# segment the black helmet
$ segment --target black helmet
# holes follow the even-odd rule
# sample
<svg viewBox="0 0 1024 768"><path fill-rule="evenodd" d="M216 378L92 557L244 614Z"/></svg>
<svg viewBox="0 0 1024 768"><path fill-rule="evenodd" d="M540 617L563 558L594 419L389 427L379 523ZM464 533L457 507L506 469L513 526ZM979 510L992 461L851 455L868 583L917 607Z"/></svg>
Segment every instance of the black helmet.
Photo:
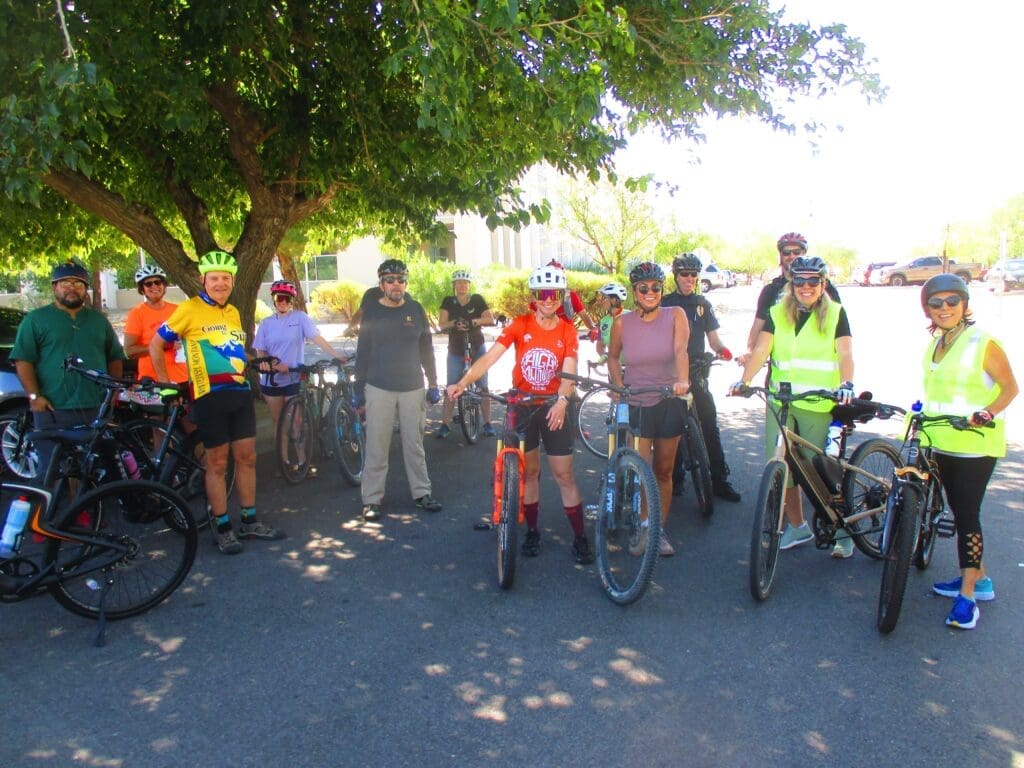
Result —
<svg viewBox="0 0 1024 768"><path fill-rule="evenodd" d="M400 275L408 275L408 269L406 265L403 261L396 259L388 259L380 264L377 271L379 279L387 274Z"/></svg>
<svg viewBox="0 0 1024 768"><path fill-rule="evenodd" d="M662 268L658 265L652 262L641 262L632 269L629 275L631 285L635 285L637 282L651 280L664 281L665 276Z"/></svg>
<svg viewBox="0 0 1024 768"><path fill-rule="evenodd" d="M814 275L822 277L827 277L828 273L828 268L825 262L819 257L798 257L789 265L789 272L791 276L796 275Z"/></svg>
<svg viewBox="0 0 1024 768"><path fill-rule="evenodd" d="M88 286L90 281L88 272L81 264L74 260L69 260L54 267L51 273L51 284L64 279L71 278L79 280Z"/></svg>
<svg viewBox="0 0 1024 768"><path fill-rule="evenodd" d="M695 271L700 272L702 269L702 261L693 253L684 253L677 256L673 259L672 268L674 274L680 271Z"/></svg>
<svg viewBox="0 0 1024 768"><path fill-rule="evenodd" d="M938 293L947 292L953 292L958 293L966 304L969 300L969 293L967 285L962 278L957 275L949 273L943 273L932 276L923 286L921 292L921 305L927 315L927 300Z"/></svg>

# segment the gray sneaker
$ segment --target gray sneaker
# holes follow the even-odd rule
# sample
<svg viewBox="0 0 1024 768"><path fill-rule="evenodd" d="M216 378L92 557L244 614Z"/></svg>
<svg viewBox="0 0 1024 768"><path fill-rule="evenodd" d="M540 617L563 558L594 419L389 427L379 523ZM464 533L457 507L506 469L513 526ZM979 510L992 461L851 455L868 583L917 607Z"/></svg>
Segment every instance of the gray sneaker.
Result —
<svg viewBox="0 0 1024 768"><path fill-rule="evenodd" d="M831 555L833 558L842 559L846 559L852 557L854 553L854 540L847 534L837 533Z"/></svg>
<svg viewBox="0 0 1024 768"><path fill-rule="evenodd" d="M224 554L237 554L243 552L243 546L236 536L234 530L230 528L222 532L218 531L215 532L216 543L220 552Z"/></svg>
<svg viewBox="0 0 1024 768"><path fill-rule="evenodd" d="M442 504L429 494L427 494L417 499L416 500L416 507L431 512L436 512L442 510Z"/></svg>
<svg viewBox="0 0 1024 768"><path fill-rule="evenodd" d="M285 538L286 534L281 530L271 527L260 521L248 523L242 522L240 526L239 538L243 539L252 538L257 538L267 540L279 540Z"/></svg>
<svg viewBox="0 0 1024 768"><path fill-rule="evenodd" d="M795 528L787 523L782 535L779 546L780 550L785 550L790 549L807 542L813 540L814 536L806 522L800 526Z"/></svg>

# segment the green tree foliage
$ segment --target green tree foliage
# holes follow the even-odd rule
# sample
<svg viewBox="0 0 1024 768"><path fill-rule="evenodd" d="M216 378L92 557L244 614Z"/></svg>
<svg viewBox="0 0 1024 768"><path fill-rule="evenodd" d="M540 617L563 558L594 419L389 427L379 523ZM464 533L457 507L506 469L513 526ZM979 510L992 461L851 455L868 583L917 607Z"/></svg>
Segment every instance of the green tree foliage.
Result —
<svg viewBox="0 0 1024 768"><path fill-rule="evenodd" d="M0 182L0 251L17 258L48 249L67 250L85 232L107 225L150 254L186 291L196 289L195 255L220 246L240 259L234 300L251 326L258 283L289 229L315 226L339 240L368 230L397 238L427 231L439 210L473 211L487 216L490 224L520 225L547 214L542 204L524 204L515 186L524 169L545 161L563 173L599 176L631 132L653 125L668 137L696 135L701 118L729 114L752 114L781 129L791 129L782 110L789 95L858 83L870 97L881 90L866 66L864 47L840 25L817 28L785 22L766 0L698 0L684 4L650 0L563 2L409 0L372 4L337 3L333 0L201 2L197 0L4 0L0 21Z"/></svg>

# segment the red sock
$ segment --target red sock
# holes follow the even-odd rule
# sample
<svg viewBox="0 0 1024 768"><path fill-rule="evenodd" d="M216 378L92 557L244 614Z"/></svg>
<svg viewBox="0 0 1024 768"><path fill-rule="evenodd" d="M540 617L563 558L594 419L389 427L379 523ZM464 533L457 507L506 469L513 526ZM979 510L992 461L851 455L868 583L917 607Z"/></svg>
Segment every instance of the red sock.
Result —
<svg viewBox="0 0 1024 768"><path fill-rule="evenodd" d="M534 502L532 503L524 503L524 516L528 529L537 529L539 513L539 502Z"/></svg>
<svg viewBox="0 0 1024 768"><path fill-rule="evenodd" d="M578 504L571 507L565 507L565 512L575 536L578 537L584 534L584 519L582 505Z"/></svg>

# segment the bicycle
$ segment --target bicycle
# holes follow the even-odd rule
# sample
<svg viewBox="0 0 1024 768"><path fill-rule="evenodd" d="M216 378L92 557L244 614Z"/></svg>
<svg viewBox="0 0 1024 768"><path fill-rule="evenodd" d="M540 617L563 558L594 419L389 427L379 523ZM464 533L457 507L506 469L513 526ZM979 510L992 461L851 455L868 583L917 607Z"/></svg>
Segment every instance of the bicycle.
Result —
<svg viewBox="0 0 1024 768"><path fill-rule="evenodd" d="M883 635L892 632L898 622L911 562L921 571L930 565L937 537L955 536L955 522L946 516L940 473L931 446L921 446L921 434L927 435L927 426L949 425L958 430L978 431L966 417L945 415L927 416L921 412L920 403L915 403L909 418L901 456L905 455L905 461L893 471L892 487L887 498L887 514L882 540L883 566L876 619L877 628ZM906 414L904 409L890 406L895 413ZM995 426L991 421L985 427Z"/></svg>
<svg viewBox="0 0 1024 768"><path fill-rule="evenodd" d="M365 432L362 415L353 406L355 399L355 372L354 357L350 357L338 373L334 391L331 398L327 421L327 431L331 449L343 476L349 485L358 486L361 482L365 461ZM326 375L329 382L330 371Z"/></svg>
<svg viewBox="0 0 1024 768"><path fill-rule="evenodd" d="M857 548L874 560L882 557L882 535L886 518L886 499L891 488L892 471L900 464L899 452L887 441L880 438L869 439L857 447L848 462L845 458L848 437L857 421L864 423L874 418L887 419L895 413L892 407L863 397L833 408L833 418L843 424L838 457L827 456L822 448L806 440L787 426L790 404L806 400L836 400L835 394L825 389L793 394L789 382L780 382L777 391L755 386L738 389L735 394L746 397L756 394L766 401L770 415L780 426L774 457L767 462L759 487L750 546L749 583L751 594L758 602L767 599L774 579L781 536L785 522L783 510L786 487L790 475L811 501L814 512L811 524L818 549L828 548L838 534L852 537Z"/></svg>
<svg viewBox="0 0 1024 768"><path fill-rule="evenodd" d="M457 410L453 420L459 423L467 444L474 445L478 442L483 422L481 402L479 395L482 390L476 381L466 387L465 391L460 395L456 402ZM474 350L471 343L468 331L464 335L463 365L462 372L463 377L469 370L473 361L472 357Z"/></svg>
<svg viewBox="0 0 1024 768"><path fill-rule="evenodd" d="M327 384L325 377L327 369L333 365L339 373L344 365L336 360L319 360L310 365L300 364L287 370L299 374L299 392L286 400L278 421L275 439L277 457L282 476L291 484L299 484L313 471L312 464L318 453L328 457L335 456L335 440L331 437L330 420L332 402L335 398L335 386Z"/></svg>
<svg viewBox="0 0 1024 768"><path fill-rule="evenodd" d="M595 543L599 573L606 593L615 604L627 605L641 599L650 583L658 557L661 539L661 497L657 481L650 466L634 448L634 434L630 425L628 399L632 394L657 393L666 398L674 396L672 387L616 387L610 383L562 372L560 376L575 382L582 388L592 390L600 388L618 395L613 421L608 425L607 434L608 457L596 504L588 505L587 511L595 520Z"/></svg>
<svg viewBox="0 0 1024 768"><path fill-rule="evenodd" d="M700 356L695 356L690 359L690 373L691 391L685 398L687 405L687 412L680 441L681 467L690 476L694 491L697 508L706 520L714 514L713 482L709 457L698 412L693 403L692 389L701 387L706 390L710 369L716 359L714 353L705 353Z"/></svg>

